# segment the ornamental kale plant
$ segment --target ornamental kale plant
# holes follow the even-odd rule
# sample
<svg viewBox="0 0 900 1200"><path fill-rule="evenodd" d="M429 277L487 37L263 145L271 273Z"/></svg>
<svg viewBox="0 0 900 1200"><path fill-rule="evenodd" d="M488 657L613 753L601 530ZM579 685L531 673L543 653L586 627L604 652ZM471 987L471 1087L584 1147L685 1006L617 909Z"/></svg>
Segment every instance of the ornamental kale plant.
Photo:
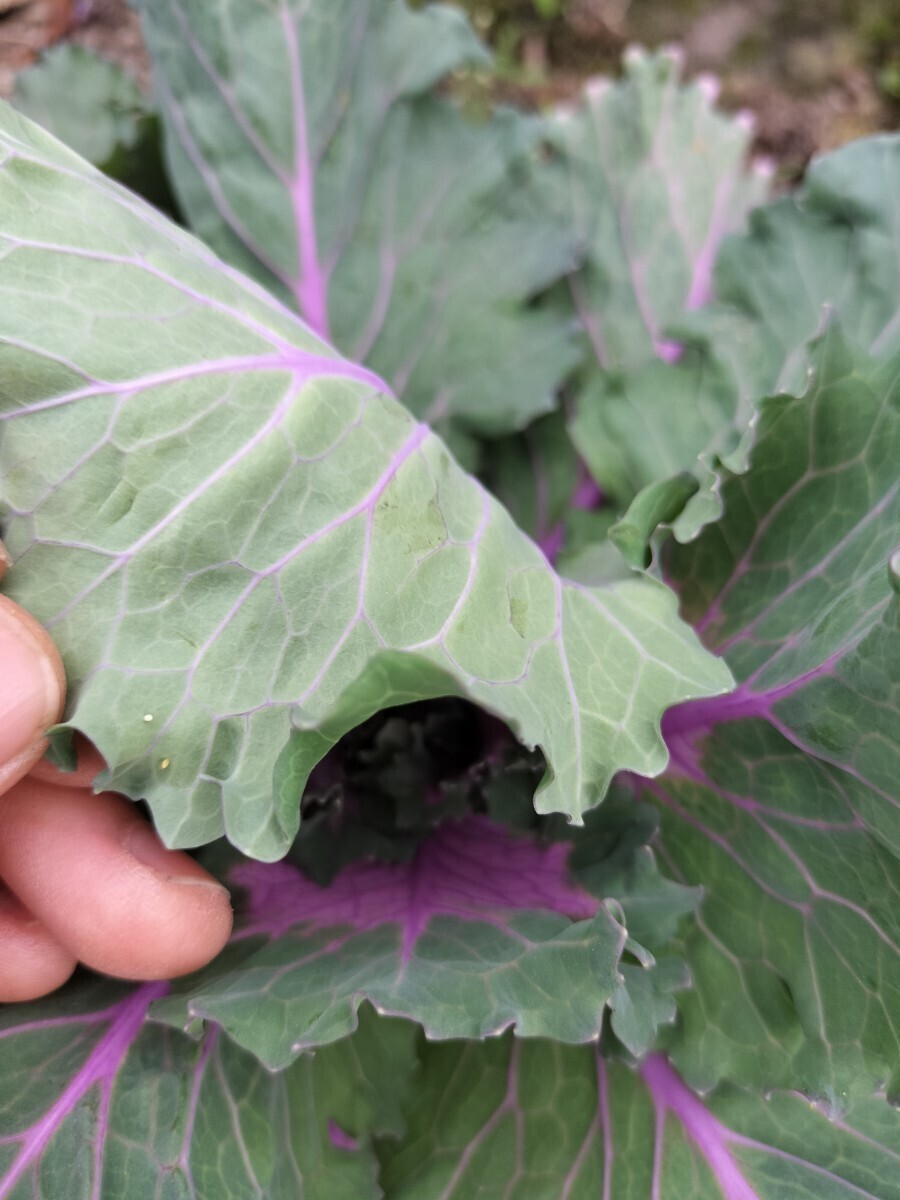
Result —
<svg viewBox="0 0 900 1200"><path fill-rule="evenodd" d="M129 985L83 973L47 1000L0 1010L0 1200L83 1198L681 1200L900 1198L900 607L900 138L871 138L816 161L797 192L771 200L767 167L748 161L749 123L717 113L711 81L683 82L677 55L629 53L620 81L591 83L573 111L468 115L454 97L454 74L486 53L456 9L396 0L142 0L154 72L154 110L109 67L65 50L24 78L17 106L0 110L0 518L13 562L5 589L47 626L65 658L71 698L53 753L71 763L73 733L88 736L108 764L97 784L145 802L168 845L190 848L233 890L238 918L230 945L207 969L169 984ZM22 114L65 132L89 127L92 166ZM150 166L148 192L177 222L109 177L143 186L135 150ZM154 122L162 131L167 183L154 165ZM66 106L74 84L87 115L74 126Z"/></svg>

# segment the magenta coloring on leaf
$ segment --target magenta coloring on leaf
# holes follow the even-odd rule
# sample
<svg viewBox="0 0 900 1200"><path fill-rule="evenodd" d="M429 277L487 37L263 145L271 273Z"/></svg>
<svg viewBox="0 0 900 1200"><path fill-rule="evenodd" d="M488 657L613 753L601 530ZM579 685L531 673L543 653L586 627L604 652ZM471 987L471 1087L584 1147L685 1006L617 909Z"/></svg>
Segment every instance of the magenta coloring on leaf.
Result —
<svg viewBox="0 0 900 1200"><path fill-rule="evenodd" d="M0 1200L6 1199L29 1168L38 1164L43 1153L60 1128L93 1088L100 1086L96 1106L97 1131L93 1139L95 1181L100 1181L103 1152L111 1093L117 1074L142 1028L150 1004L168 991L167 983L152 983L140 987L108 1012L109 1026L57 1099L36 1122L20 1134L2 1140L1 1144L19 1144L19 1151L6 1173L0 1180ZM89 1016L86 1021L94 1022L96 1018Z"/></svg>
<svg viewBox="0 0 900 1200"><path fill-rule="evenodd" d="M566 532L564 523L560 522L538 540L538 545L548 562L553 565L564 544Z"/></svg>
<svg viewBox="0 0 900 1200"><path fill-rule="evenodd" d="M571 503L574 508L583 511L595 511L603 502L604 498L603 493L589 472L587 467L582 461L579 465L580 476L578 483L572 495Z"/></svg>
<svg viewBox="0 0 900 1200"><path fill-rule="evenodd" d="M346 1132L338 1123L333 1120L329 1120L328 1125L329 1140L334 1147L338 1149L350 1151L357 1151L359 1148L358 1140Z"/></svg>
<svg viewBox="0 0 900 1200"><path fill-rule="evenodd" d="M567 875L568 844L541 845L529 838L518 836L478 815L459 822L446 822L419 847L411 863L358 862L344 869L328 888L319 887L289 863L243 863L232 872L231 880L248 893L248 920L238 937L263 933L277 937L292 927L307 924L317 927L348 926L360 932L386 924L400 925L403 930L403 960L410 960L417 940L433 917L444 916L502 924L509 912L530 909L551 910L576 920L593 918L600 906L597 899L569 882Z"/></svg>
<svg viewBox="0 0 900 1200"><path fill-rule="evenodd" d="M751 1187L729 1149L729 1144L736 1140L733 1134L710 1113L699 1099L683 1082L662 1054L653 1054L641 1065L640 1072L651 1093L656 1115L656 1130L652 1200L661 1200L661 1178L666 1117L670 1113L679 1121L688 1137L705 1157L719 1185L726 1200L760 1200L759 1194Z"/></svg>
<svg viewBox="0 0 900 1200"><path fill-rule="evenodd" d="M323 337L329 338L328 280L320 261L315 216L314 167L311 151L298 35L288 10L284 9L281 14L291 71L291 82L295 129L294 172L290 190L294 209L300 277L293 288L301 314L310 326Z"/></svg>
<svg viewBox="0 0 900 1200"><path fill-rule="evenodd" d="M579 478L570 500L571 508L582 511L595 511L605 502L603 493L589 472L584 462L579 462ZM556 558L564 546L566 538L566 522L562 520L538 535L537 544L551 565L555 563Z"/></svg>

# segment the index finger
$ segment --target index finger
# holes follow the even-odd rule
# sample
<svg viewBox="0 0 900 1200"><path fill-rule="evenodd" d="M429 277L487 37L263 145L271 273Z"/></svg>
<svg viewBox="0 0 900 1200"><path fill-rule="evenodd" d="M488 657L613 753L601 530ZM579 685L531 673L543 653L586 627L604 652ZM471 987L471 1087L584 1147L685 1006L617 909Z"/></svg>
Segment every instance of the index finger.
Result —
<svg viewBox="0 0 900 1200"><path fill-rule="evenodd" d="M49 635L36 619L13 603L8 597L0 596L0 757L0 794L4 793L40 759L47 747L46 730L60 718L64 702L65 682L61 659ZM10 559L3 548L0 554L0 575L5 571Z"/></svg>

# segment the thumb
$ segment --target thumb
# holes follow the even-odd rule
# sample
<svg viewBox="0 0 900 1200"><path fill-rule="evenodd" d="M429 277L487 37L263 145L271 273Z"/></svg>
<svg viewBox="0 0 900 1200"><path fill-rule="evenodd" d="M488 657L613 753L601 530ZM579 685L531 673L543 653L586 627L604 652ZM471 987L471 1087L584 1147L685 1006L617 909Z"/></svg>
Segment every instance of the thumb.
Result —
<svg viewBox="0 0 900 1200"><path fill-rule="evenodd" d="M65 685L62 662L48 634L36 620L4 596L0 596L0 795L26 774L46 749L45 730L59 718L63 705ZM3 551L0 547L0 574L3 566Z"/></svg>

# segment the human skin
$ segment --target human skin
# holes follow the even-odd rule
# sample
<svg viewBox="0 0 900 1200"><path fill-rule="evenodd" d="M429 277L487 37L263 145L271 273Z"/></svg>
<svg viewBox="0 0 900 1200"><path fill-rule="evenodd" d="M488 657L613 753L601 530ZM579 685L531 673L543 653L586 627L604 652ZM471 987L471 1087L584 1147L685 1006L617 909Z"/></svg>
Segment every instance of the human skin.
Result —
<svg viewBox="0 0 900 1200"><path fill-rule="evenodd" d="M63 665L49 636L33 617L0 595L0 1002L23 1001L49 993L66 981L78 962L120 978L139 979L169 978L195 970L213 958L226 943L233 923L229 893L186 853L167 850L133 804L114 793L94 794L90 785L104 763L87 743L80 748L78 771L64 774L42 759L47 748L46 729L61 717L65 696ZM0 579L9 563L0 542Z"/></svg>

